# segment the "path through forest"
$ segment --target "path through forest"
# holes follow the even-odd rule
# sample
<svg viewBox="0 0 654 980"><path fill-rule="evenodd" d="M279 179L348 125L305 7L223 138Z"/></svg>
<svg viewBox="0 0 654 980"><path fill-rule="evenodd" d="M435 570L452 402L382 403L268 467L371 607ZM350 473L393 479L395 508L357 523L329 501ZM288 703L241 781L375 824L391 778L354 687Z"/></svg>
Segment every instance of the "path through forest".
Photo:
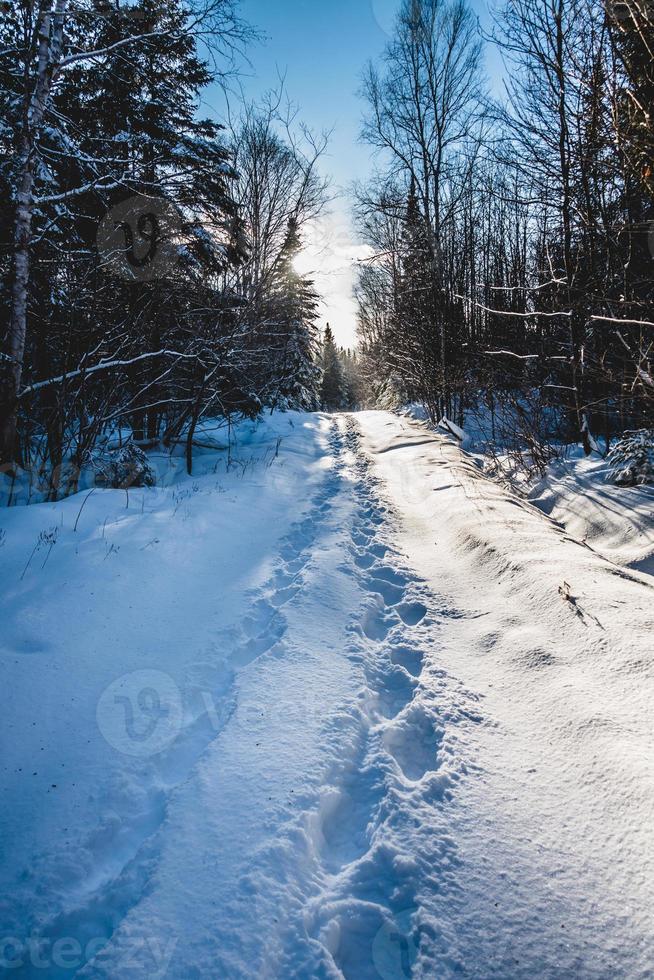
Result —
<svg viewBox="0 0 654 980"><path fill-rule="evenodd" d="M6 777L15 807L3 807L3 824L17 843L4 871L4 934L15 938L13 976L50 976L215 978L592 977L652 975L653 835L651 761L651 579L617 567L572 539L535 509L484 478L452 441L387 412L297 418L275 465L220 486L219 493L204 492L212 477L200 478L179 528L168 496L111 518L113 552L99 560L97 527L81 542L70 537L70 557L95 569L96 584L109 598L120 586L123 603L106 602L103 628L113 635L127 630L95 687L85 679L105 647L85 650L83 636L66 622L48 646L35 637L30 657L21 656L9 630L4 652L13 685L25 684L24 663L31 659L49 679L35 726L47 726L47 747L29 783L11 758ZM32 625L31 609L51 601L51 588L35 575L14 588ZM64 536L57 599L85 605L66 564ZM62 789L68 802L39 800L41 823L30 825L39 770L51 799ZM10 725L30 731L32 718L19 698L8 709ZM60 709L70 686L91 709ZM123 599L138 582L140 621ZM69 500L55 506L64 527L72 523ZM89 527L115 498L107 496L88 517ZM164 558L145 567L154 540ZM138 650L146 632L151 642L145 664ZM174 590L161 588L175 568ZM73 764L72 786L60 773Z"/></svg>

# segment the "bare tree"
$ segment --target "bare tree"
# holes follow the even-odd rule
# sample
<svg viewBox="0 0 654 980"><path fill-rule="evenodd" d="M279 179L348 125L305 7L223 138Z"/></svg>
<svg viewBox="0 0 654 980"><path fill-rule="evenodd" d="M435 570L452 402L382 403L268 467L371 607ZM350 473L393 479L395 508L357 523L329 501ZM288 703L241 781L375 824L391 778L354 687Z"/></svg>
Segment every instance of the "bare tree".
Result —
<svg viewBox="0 0 654 980"><path fill-rule="evenodd" d="M285 101L283 84L279 89L268 94L260 105L249 104L233 124L231 141L234 165L237 175L234 196L248 237L249 261L242 271L242 278L251 297L263 289L280 256L287 235L289 221L293 220L299 233L320 216L327 204L329 183L320 173L319 165L327 146L329 133L317 135L297 120L297 109Z"/></svg>
<svg viewBox="0 0 654 980"><path fill-rule="evenodd" d="M419 330L416 324L405 324L405 330L415 329L416 348L413 357L406 348L402 356L407 366L414 360L423 364L431 386L440 388L440 411L452 410L450 389L455 374L448 362L449 331L454 321L451 253L449 245L480 140L483 116L483 86L480 68L480 42L473 16L462 0L406 0L399 12L395 35L383 57L381 70L369 64L364 77L363 94L369 107L362 137L379 151L381 165L403 178L406 205L409 195L416 201L411 207L411 223L423 225L420 234L414 227L414 252L419 238L425 267L431 271L421 289L428 291L420 298L428 307Z"/></svg>

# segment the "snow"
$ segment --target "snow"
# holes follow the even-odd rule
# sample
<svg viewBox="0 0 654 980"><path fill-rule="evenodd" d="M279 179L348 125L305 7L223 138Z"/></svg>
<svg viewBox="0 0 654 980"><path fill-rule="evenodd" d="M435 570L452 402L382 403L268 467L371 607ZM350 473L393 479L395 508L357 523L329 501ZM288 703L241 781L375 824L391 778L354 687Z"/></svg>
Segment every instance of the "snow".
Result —
<svg viewBox="0 0 654 980"><path fill-rule="evenodd" d="M464 430L445 416L444 415L438 424L440 429L453 435L462 445L467 441L467 436Z"/></svg>
<svg viewBox="0 0 654 980"><path fill-rule="evenodd" d="M620 487L607 482L609 467L604 459L595 454L587 458L580 447L566 459L551 463L545 476L529 488L529 499L568 531L571 536L589 546L614 562L650 573L654 572L654 488L648 486Z"/></svg>
<svg viewBox="0 0 654 980"><path fill-rule="evenodd" d="M0 912L3 963L18 977L318 978L651 976L654 896L654 781L651 776L653 670L651 648L651 578L608 561L540 511L487 479L454 439L386 411L346 415L279 413L238 429L235 458L207 449L194 476L151 489L86 493L57 503L11 508L0 515L4 747L2 768Z"/></svg>
<svg viewBox="0 0 654 980"><path fill-rule="evenodd" d="M423 975L558 977L649 976L654 966L651 947L653 890L654 782L651 777L653 668L651 641L652 578L623 570L582 545L536 509L485 478L473 461L451 443L418 425L374 414L360 419L382 477L403 520L397 543L440 600L441 640L431 657L479 695L482 726L471 736L474 776L461 781L449 810L449 829L460 865L455 886L425 901L422 912L442 944ZM570 600L558 592L568 582Z"/></svg>
<svg viewBox="0 0 654 980"><path fill-rule="evenodd" d="M256 457L260 446L264 445L272 457L276 451L276 440L291 432L296 421L301 426L304 418L291 410L272 423L268 421L263 426L259 420L240 419L229 423L224 419L208 419L200 421L195 432L193 454L193 472L195 476L214 472L223 466L223 453L231 453L237 466L244 468ZM0 508L46 502L49 495L49 477L47 473L42 481L19 469L15 479L0 471ZM186 440L183 436L172 449L151 450L148 454L149 461L156 474L156 482L159 487L169 487L187 481ZM133 434L130 428L117 429L109 436L103 437L91 460L78 473L78 488L87 491L103 481L101 471L105 462L103 458L107 449L115 451L129 442ZM59 484L62 492L71 466L68 458L63 464ZM216 457L216 450L222 454Z"/></svg>

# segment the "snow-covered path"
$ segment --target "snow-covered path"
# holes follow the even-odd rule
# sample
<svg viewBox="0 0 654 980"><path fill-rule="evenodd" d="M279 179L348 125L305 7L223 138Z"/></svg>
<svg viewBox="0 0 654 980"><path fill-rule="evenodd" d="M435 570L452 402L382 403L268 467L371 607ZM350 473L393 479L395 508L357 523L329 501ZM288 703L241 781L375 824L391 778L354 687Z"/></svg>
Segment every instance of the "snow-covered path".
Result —
<svg viewBox="0 0 654 980"><path fill-rule="evenodd" d="M139 872L144 857L155 864L145 896L139 880L103 958L81 975L121 977L127 962L149 976L155 964L151 934L157 936L156 951L168 949L165 937L176 937L167 969L169 976L237 977L336 976L356 977L397 976L417 955L417 946L408 947L420 887L435 883L434 870L450 850L447 832L438 832L439 812L458 776L459 761L444 771L436 754L450 755L444 720L476 719L476 698L453 683L449 692L441 670L428 687L417 680L435 631L425 587L387 543L392 516L381 500L353 420L333 419L328 429L329 470L306 510L281 541L269 578L252 593L244 621L217 638L220 661L239 669L232 685L217 697L213 686L212 711L227 724L214 727L214 737L185 784L178 785L167 807L165 828L133 865L129 879ZM179 738L171 751L182 751Z"/></svg>
<svg viewBox="0 0 654 980"><path fill-rule="evenodd" d="M39 689L44 750L38 761L43 793L22 775L24 744L7 746L3 808L2 937L13 937L1 952L13 976L222 978L585 977L647 977L654 971L654 831L651 705L654 685L651 637L652 579L620 569L573 541L542 514L485 480L450 441L386 412L316 418L289 435L276 464L204 496L206 477L188 499L188 521L177 532L166 495L138 518L115 517L112 542L138 542L121 571L146 612L155 655L114 649L96 684L81 680L95 669L78 629L62 622L59 638L35 653L51 691ZM71 536L56 545L61 594L51 596L37 575L9 591L30 626L60 603L79 601L81 586L67 566L66 547L96 568L96 589L114 596L119 565L96 561L93 532L82 548ZM13 740L33 728L25 690L3 700ZM29 683L15 639L2 650L12 685ZM117 627L125 603L103 608L104 628L134 636L135 622ZM62 757L77 775L63 803L56 799ZM153 541L169 552L170 564L143 566ZM61 707L72 680L82 706L67 717ZM183 546L183 570L174 590L162 588ZM79 508L67 501L52 508L68 528ZM40 509L12 515L11 532ZM25 564L17 545L8 580Z"/></svg>

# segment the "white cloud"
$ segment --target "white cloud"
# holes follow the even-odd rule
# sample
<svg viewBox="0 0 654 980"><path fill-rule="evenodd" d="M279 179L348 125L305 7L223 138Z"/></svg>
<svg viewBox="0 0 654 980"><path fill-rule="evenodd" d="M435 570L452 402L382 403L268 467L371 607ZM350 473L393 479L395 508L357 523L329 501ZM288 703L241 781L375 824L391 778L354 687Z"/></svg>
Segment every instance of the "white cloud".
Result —
<svg viewBox="0 0 654 980"><path fill-rule="evenodd" d="M323 301L321 321L330 323L339 343L348 347L354 346L356 339L356 308L353 297L353 288L355 283L357 262L370 256L370 248L356 239L348 214L339 208L334 208L333 212L316 222L305 235L305 246L295 262L298 271L312 277Z"/></svg>

